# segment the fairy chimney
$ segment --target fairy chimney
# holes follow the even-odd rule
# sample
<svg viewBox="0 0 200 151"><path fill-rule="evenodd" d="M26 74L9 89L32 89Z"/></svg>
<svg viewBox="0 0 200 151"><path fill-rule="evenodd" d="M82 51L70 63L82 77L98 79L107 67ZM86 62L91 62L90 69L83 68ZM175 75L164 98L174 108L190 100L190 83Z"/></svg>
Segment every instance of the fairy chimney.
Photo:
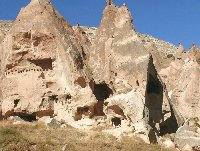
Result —
<svg viewBox="0 0 200 151"><path fill-rule="evenodd" d="M180 44L175 55L175 58L180 60L181 58L182 60L182 56L184 52L184 47L180 42Z"/></svg>
<svg viewBox="0 0 200 151"><path fill-rule="evenodd" d="M107 6L112 5L113 4L113 0L106 0L107 2Z"/></svg>

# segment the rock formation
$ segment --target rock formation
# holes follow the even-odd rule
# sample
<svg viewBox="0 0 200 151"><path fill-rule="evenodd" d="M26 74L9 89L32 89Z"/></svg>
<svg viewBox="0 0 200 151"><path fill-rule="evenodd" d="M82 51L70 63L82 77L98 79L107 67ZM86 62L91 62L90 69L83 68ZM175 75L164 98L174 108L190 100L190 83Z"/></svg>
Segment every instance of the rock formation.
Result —
<svg viewBox="0 0 200 151"><path fill-rule="evenodd" d="M49 116L59 121L64 121L75 127L82 128L94 127L100 125L106 128L110 125L121 126L121 132L131 128L130 134L134 129L135 133L142 134L149 137L149 142L158 142L157 138L166 134L176 133L177 129L181 132L182 126L189 120L193 118L200 119L200 80L200 54L199 48L193 45L189 52L185 52L182 45L177 48L171 44L147 35L137 33L134 28L132 16L126 5L119 7L114 4L112 0L107 0L107 5L103 13L103 17L99 28L92 28L80 26L72 27L58 12L53 6L49 0L32 0L28 6L22 9L14 22L0 22L0 80L1 84L0 89L0 119L15 115L29 121L37 120L45 116ZM180 142L179 132L176 136L178 146L183 147Z"/></svg>
<svg viewBox="0 0 200 151"><path fill-rule="evenodd" d="M77 42L75 33L72 28L64 19L53 7L49 0L32 0L30 4L21 10L15 22L2 43L1 69L2 87L2 111L3 115L8 116L11 114L16 113L23 112L27 114L42 114L41 111L45 114L53 114L54 107L54 103L58 98L58 96L64 98L69 95L70 97L75 91L75 81L85 77L84 68L81 45Z"/></svg>

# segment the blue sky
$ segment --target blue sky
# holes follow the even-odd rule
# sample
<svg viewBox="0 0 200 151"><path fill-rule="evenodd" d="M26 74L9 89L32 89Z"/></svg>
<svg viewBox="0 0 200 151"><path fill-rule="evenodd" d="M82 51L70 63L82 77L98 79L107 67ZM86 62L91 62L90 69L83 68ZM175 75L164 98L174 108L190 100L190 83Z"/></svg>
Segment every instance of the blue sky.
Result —
<svg viewBox="0 0 200 151"><path fill-rule="evenodd" d="M158 38L172 43L176 45L180 42L183 43L186 48L190 47L191 43L196 43L199 47L200 43L200 0L115 0L115 3L120 6L124 3L126 3L133 16L134 22L135 27L137 32L148 34ZM105 6L105 0L51 0L57 9L72 25L76 25L76 23L80 23L81 25L94 26L98 26L100 22L102 16L102 12ZM0 20L11 20L15 19L21 7L26 6L31 0L0 0Z"/></svg>

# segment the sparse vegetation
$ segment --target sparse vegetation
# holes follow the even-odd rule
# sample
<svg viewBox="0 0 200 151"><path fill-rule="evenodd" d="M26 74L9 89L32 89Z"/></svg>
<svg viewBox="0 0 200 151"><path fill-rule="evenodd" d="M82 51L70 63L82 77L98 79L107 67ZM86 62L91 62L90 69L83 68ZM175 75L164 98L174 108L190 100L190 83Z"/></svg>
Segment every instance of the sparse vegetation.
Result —
<svg viewBox="0 0 200 151"><path fill-rule="evenodd" d="M123 137L121 142L117 141L117 139L111 135L105 134L99 131L91 131L87 132L78 130L69 126L64 129L47 129L44 125L36 123L31 123L33 124L26 123L18 125L14 125L8 122L0 122L0 150L5 151L49 151L53 150L58 151L78 151L76 150L85 151L143 151L172 151L161 148L161 146L157 145L150 145L146 144L141 140L137 138L127 137Z"/></svg>
<svg viewBox="0 0 200 151"><path fill-rule="evenodd" d="M200 128L200 124L198 123L196 123L196 125L199 129Z"/></svg>
<svg viewBox="0 0 200 151"><path fill-rule="evenodd" d="M13 128L9 126L7 127L1 127L0 130L0 149L2 149L6 151L17 150L25 151L29 150L29 144L26 139L24 139L20 133Z"/></svg>
<svg viewBox="0 0 200 151"><path fill-rule="evenodd" d="M200 64L200 58L198 58L197 61L198 64Z"/></svg>

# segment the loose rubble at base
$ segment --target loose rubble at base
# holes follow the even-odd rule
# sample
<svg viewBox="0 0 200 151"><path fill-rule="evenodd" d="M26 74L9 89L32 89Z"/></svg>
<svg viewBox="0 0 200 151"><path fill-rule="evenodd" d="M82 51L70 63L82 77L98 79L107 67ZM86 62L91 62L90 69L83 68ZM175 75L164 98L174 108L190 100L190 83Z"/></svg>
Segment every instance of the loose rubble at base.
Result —
<svg viewBox="0 0 200 151"><path fill-rule="evenodd" d="M179 48L169 43L144 34L137 33L134 28L132 16L126 5L119 7L114 4L112 0L107 0L107 5L103 12L103 17L99 28L78 26L73 27L62 17L49 0L31 0L30 4L21 10L15 21L0 21L0 99L0 119L19 121L18 118L29 122L36 121L43 121L50 127L62 127L66 124L82 129L89 129L100 126L104 127L104 132L110 133L118 137L122 135L136 135L142 138L148 143L161 143L165 146L170 147L177 147L180 149L196 149L200 144L200 49L193 44L189 51L185 51L184 47L180 44ZM167 134L171 135L173 140L163 137Z"/></svg>

